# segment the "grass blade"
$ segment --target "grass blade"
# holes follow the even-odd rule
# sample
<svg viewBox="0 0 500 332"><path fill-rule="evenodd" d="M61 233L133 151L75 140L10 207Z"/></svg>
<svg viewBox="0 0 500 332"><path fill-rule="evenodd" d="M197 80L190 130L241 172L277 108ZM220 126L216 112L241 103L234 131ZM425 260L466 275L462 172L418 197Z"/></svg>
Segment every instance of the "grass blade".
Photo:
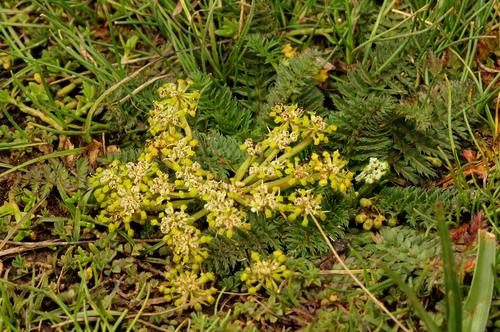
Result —
<svg viewBox="0 0 500 332"><path fill-rule="evenodd" d="M487 323L493 294L494 276L491 267L495 265L496 245L495 234L480 230L479 233L479 245L476 266L472 282L468 296L463 307L464 314L463 327L463 331L467 332L478 331L484 331Z"/></svg>
<svg viewBox="0 0 500 332"><path fill-rule="evenodd" d="M442 256L444 273L445 285L446 317L447 331L459 332L462 331L462 310L461 293L458 281L455 259L453 255L453 250L450 235L447 228L443 206L442 202L436 202L436 222L441 242L442 250Z"/></svg>

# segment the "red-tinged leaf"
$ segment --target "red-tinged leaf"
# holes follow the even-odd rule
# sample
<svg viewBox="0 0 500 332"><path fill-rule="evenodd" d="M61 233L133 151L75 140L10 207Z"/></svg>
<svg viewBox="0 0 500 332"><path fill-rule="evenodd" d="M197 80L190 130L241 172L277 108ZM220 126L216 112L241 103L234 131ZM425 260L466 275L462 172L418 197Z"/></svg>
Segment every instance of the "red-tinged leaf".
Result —
<svg viewBox="0 0 500 332"><path fill-rule="evenodd" d="M472 162L473 161L476 159L474 156L472 151L468 149L464 149L463 151L463 155L466 159L468 162Z"/></svg>
<svg viewBox="0 0 500 332"><path fill-rule="evenodd" d="M488 222L484 217L484 210L482 210L477 213L474 216L471 221L471 226L469 232L471 234L477 237L477 233L479 229L487 230Z"/></svg>
<svg viewBox="0 0 500 332"><path fill-rule="evenodd" d="M464 272L468 272L473 270L475 267L476 263L476 259L472 259L474 260L469 260L465 263L464 268Z"/></svg>
<svg viewBox="0 0 500 332"><path fill-rule="evenodd" d="M453 243L458 244L464 243L464 237L467 232L467 230L469 227L469 225L465 223L461 225L460 226L460 227L455 230L452 230L450 233L450 237Z"/></svg>

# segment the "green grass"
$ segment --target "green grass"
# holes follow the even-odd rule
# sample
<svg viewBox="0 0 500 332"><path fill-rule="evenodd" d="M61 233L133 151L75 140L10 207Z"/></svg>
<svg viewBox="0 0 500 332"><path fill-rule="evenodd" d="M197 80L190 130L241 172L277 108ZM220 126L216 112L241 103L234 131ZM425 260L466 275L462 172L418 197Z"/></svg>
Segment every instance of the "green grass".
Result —
<svg viewBox="0 0 500 332"><path fill-rule="evenodd" d="M0 172L0 331L25 331L39 327L67 331L258 331L266 328L308 331L360 330L394 331L398 329L463 331L500 330L498 311L500 290L494 240L499 234L498 144L499 44L497 1L352 1L342 0L322 1L140 0L67 1L63 0L6 1L0 5ZM98 217L101 208L89 179L100 168L106 168L117 158L123 163L135 162L152 139L148 119L157 99L159 86L189 78L200 95L195 115L187 120L198 145L195 160L223 182L232 177L251 183L254 178L242 178L249 166L240 148L247 138L259 141L277 125L270 114L276 102L296 104L338 127L325 143L309 146L297 154L297 165L305 165L315 153L339 151L354 173L353 188L343 193L310 182L306 187L313 195L322 194L327 220L305 227L274 210L270 219L248 211L249 231L235 230L232 239L211 229L203 216L195 224L213 241L205 246L210 257L202 263L202 272L213 272L218 277L201 288L217 287L216 302L198 313L192 308L207 302L208 294L188 299L180 307L166 301L158 287L166 282L164 274L175 269L172 249L161 240L165 234L149 222L133 224L133 237L123 227L112 233ZM252 298L240 276L256 251L263 259L279 249L288 257L286 265L294 274L282 282L277 291L262 282L260 291ZM327 242L342 239L352 241L342 258L367 290L363 292L338 262L325 259L330 252ZM387 162L391 170L374 184L354 180L372 158ZM194 198L185 210L198 218L205 202ZM360 205L360 198L370 198L371 206ZM362 213L371 221L360 223ZM375 219L384 226L371 226Z"/></svg>

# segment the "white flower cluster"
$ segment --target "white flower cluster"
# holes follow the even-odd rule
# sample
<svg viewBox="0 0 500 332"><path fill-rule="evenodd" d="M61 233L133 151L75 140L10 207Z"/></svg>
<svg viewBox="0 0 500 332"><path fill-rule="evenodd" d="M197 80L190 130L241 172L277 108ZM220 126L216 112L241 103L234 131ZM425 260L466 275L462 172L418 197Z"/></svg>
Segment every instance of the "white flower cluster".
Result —
<svg viewBox="0 0 500 332"><path fill-rule="evenodd" d="M386 162L381 162L376 158L370 158L369 164L365 167L363 171L355 178L357 182L364 180L368 184L372 184L379 181L387 172L389 169L389 164Z"/></svg>

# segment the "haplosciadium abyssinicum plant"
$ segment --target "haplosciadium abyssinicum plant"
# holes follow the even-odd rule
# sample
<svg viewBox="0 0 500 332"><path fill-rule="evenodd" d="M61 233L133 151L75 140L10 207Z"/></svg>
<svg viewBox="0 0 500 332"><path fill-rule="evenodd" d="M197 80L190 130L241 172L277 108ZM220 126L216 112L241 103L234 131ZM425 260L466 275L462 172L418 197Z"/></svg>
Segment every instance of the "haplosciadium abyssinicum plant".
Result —
<svg viewBox="0 0 500 332"><path fill-rule="evenodd" d="M347 163L341 159L338 152L323 152L322 156L313 153L311 161L300 163L297 154L311 144L318 145L322 142L328 142L327 135L337 128L325 123L322 118L294 105L275 104L270 114L277 126L271 130L263 141L256 142L248 138L240 148L248 153L247 159L234 171L234 176L226 181L221 181L211 172L202 168L194 159L197 143L185 116L196 116L196 102L200 96L197 91L189 92L189 86L193 84L179 79L178 84L169 83L159 89L160 100L154 103L154 109L150 111L149 126L153 139L147 141L145 150L136 163L121 164L117 159L105 169L100 168L90 180L95 189L94 194L102 209L97 220L108 225L110 232L123 228L133 237L132 222L158 226L165 235L163 239L173 250L173 261L190 267L194 274L208 254L203 245L211 241L210 237L202 236L195 221L205 217L210 227L217 229L219 234L232 237L234 229L247 230L251 227L246 221L246 211L263 214L270 219L274 212L280 212L291 220L301 217L303 225L307 226L307 217L313 215L326 218L321 208L322 195L314 196L310 190L300 189L290 194L286 194L291 187L308 185L317 183L321 186L330 185L333 189L343 192L350 186L354 174L342 169ZM179 278L192 278L184 272L179 272ZM165 173L159 163L162 163L172 171ZM196 211L189 207L191 202L193 206L203 206Z"/></svg>

